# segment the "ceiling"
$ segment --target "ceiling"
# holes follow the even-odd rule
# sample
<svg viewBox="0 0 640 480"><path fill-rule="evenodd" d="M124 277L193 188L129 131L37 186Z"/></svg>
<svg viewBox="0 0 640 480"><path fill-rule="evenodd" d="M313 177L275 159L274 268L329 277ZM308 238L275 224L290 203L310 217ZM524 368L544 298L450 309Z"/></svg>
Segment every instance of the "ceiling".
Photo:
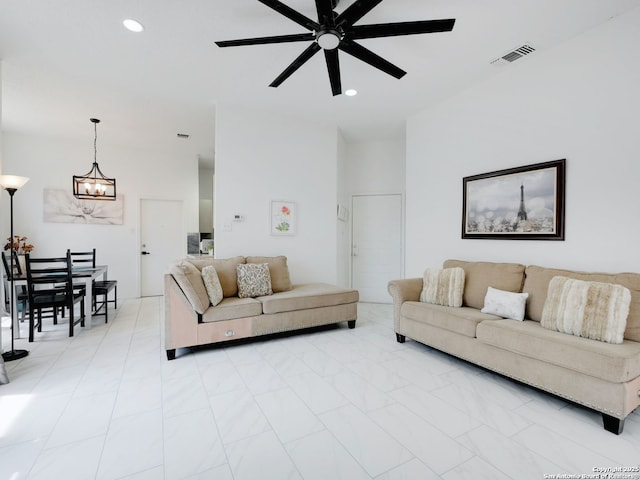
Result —
<svg viewBox="0 0 640 480"><path fill-rule="evenodd" d="M277 89L267 85L307 47L304 43L218 48L213 41L307 32L303 28L255 0L2 0L0 12L0 55L3 77L3 130L61 137L93 137L89 117L101 118L100 135L107 131L111 141L169 146L189 141L189 149L203 158L213 158L216 104L246 106L338 126L348 140L401 137L406 117L509 68L517 68L515 63L501 68L489 62L527 42L537 50L522 62L622 13L640 6L639 0L385 0L356 24L363 24L451 18L457 19L453 32L364 40L360 43L408 72L400 81L340 52L343 89L354 88L360 93L356 97L332 96L323 55L316 55ZM315 20L314 0L283 0L287 5ZM139 35L123 29L122 19L137 18L146 28ZM342 0L336 10L343 12L354 0ZM178 132L191 135L187 141L176 138Z"/></svg>

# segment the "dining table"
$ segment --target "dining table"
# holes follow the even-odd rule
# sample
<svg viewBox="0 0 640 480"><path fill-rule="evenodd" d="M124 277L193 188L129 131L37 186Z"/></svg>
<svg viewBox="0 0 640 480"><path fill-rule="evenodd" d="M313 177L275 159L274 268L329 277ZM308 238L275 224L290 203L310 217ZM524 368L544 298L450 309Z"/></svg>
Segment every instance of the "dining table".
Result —
<svg viewBox="0 0 640 480"><path fill-rule="evenodd" d="M74 280L74 284L84 285L85 289L84 307L85 315L85 321L84 328L91 329L92 321L93 281L101 277L102 280L107 280L108 274L108 265L98 265L94 267L77 265L72 267L72 276ZM13 325L14 338L21 338L16 300L19 288L27 285L27 279L26 275L14 276L14 287L13 304L11 309L11 313Z"/></svg>

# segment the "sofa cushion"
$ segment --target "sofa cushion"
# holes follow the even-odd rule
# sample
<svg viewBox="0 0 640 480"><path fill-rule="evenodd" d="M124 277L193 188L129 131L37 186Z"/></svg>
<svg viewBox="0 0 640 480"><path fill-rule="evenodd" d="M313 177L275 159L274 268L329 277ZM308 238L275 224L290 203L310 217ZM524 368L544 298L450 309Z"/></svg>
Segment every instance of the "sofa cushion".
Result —
<svg viewBox="0 0 640 480"><path fill-rule="evenodd" d="M245 263L245 256L237 256L225 259L194 259L189 261L194 262L201 262L205 264L213 265L215 267L223 292L224 298L237 296L238 291L237 284L237 265Z"/></svg>
<svg viewBox="0 0 640 480"><path fill-rule="evenodd" d="M465 284L463 296L463 305L475 308L482 309L487 290L489 286L502 290L513 292L521 292L524 276L525 266L520 264L510 263L476 262L471 262L456 260L446 260L444 263L444 268L460 267L464 269L465 273Z"/></svg>
<svg viewBox="0 0 640 480"><path fill-rule="evenodd" d="M261 263L268 263L271 279L271 286L274 293L288 291L292 288L286 256L265 257L255 256L250 256L246 257L246 264Z"/></svg>
<svg viewBox="0 0 640 480"><path fill-rule="evenodd" d="M188 262L194 265L198 270L202 271L205 266L209 266L213 265L214 258L212 256L206 255L207 256L189 257L185 258L184 261Z"/></svg>
<svg viewBox="0 0 640 480"><path fill-rule="evenodd" d="M193 308L197 313L202 314L209 308L210 302L202 277L201 272L191 263L187 261L182 261L170 266L170 272L174 278Z"/></svg>
<svg viewBox="0 0 640 480"><path fill-rule="evenodd" d="M202 317L202 321L206 323L247 317L258 316L262 314L262 306L259 300L251 298L226 297L215 307L209 308Z"/></svg>
<svg viewBox="0 0 640 480"><path fill-rule="evenodd" d="M241 264L237 266L238 297L242 298L263 296L272 294L271 281L268 264L264 263L262 264Z"/></svg>
<svg viewBox="0 0 640 480"><path fill-rule="evenodd" d="M263 313L268 314L323 307L352 303L358 302L359 298L358 290L353 289L348 289L328 284L320 283L296 285L289 291L276 293L270 296L262 297L257 298L262 302Z"/></svg>
<svg viewBox="0 0 640 480"><path fill-rule="evenodd" d="M454 268L436 269L428 268L424 271L423 278L423 286L420 298L421 302L452 307L461 307L463 292L465 281L465 273L463 269L459 267Z"/></svg>
<svg viewBox="0 0 640 480"><path fill-rule="evenodd" d="M477 309L469 307L454 308L420 302L407 301L402 304L400 313L402 317L461 334L475 339L477 326L481 321L492 320L501 320L502 318L497 316L483 313Z"/></svg>
<svg viewBox="0 0 640 480"><path fill-rule="evenodd" d="M634 273L624 273L614 274L581 272L558 269L554 269L537 266L527 266L526 275L523 291L529 293L526 318L537 321L541 320L549 283L554 276L563 276L580 280L619 284L629 289L631 294L631 299L624 338L640 342L640 274Z"/></svg>
<svg viewBox="0 0 640 480"><path fill-rule="evenodd" d="M481 310L482 313L487 313L510 319L521 321L524 319L526 302L529 293L519 293L503 291L492 287L488 287L483 308Z"/></svg>
<svg viewBox="0 0 640 480"><path fill-rule="evenodd" d="M622 343L627 317L629 312L630 294L629 290L623 286L608 283L583 281L561 276L556 276L550 282L541 321L542 327L561 332L615 344Z"/></svg>
<svg viewBox="0 0 640 480"><path fill-rule="evenodd" d="M203 280L211 305L214 306L218 305L224 296L220 283L218 275L213 265L209 265L202 268L202 276Z"/></svg>
<svg viewBox="0 0 640 480"><path fill-rule="evenodd" d="M628 381L640 375L640 343L626 340L621 344L611 344L557 332L543 328L539 322L528 320L521 322L515 322L508 320L500 320L479 323L477 330L477 338L481 342L510 351L523 356L536 359L608 381L616 383Z"/></svg>

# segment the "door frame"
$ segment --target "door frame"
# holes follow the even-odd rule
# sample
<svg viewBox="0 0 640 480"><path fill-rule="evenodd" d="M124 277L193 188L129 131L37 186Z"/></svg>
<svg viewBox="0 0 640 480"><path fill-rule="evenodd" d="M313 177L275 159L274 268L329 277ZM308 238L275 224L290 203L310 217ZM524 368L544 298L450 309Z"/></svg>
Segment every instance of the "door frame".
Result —
<svg viewBox="0 0 640 480"><path fill-rule="evenodd" d="M351 214L349 217L349 244L348 248L349 278L349 284L353 289L353 242L354 238L353 229L354 224L353 219L355 214L354 203L354 198L359 197L390 196L391 195L400 196L400 210L401 232L400 246L401 250L400 259L400 266L401 278L405 277L406 252L405 237L405 194L402 192L393 191L391 192L377 192L355 193L351 194L350 204Z"/></svg>
<svg viewBox="0 0 640 480"><path fill-rule="evenodd" d="M142 298L142 274L141 253L140 253L142 237L142 205L144 201L159 201L180 203L181 207L181 223L180 228L182 229L185 239L183 256L187 256L186 239L187 232L185 226L185 220L186 218L184 210L185 203L183 199L177 198L171 198L152 196L147 196L145 197L139 197L137 204L137 225L136 242L135 246L136 250L136 273L137 277L136 281L137 289L137 298Z"/></svg>

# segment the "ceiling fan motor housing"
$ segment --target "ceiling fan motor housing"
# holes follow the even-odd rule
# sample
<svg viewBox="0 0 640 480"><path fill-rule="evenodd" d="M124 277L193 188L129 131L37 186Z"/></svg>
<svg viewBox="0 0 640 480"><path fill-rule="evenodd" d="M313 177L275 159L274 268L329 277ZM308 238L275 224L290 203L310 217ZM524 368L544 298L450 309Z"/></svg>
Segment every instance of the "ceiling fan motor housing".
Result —
<svg viewBox="0 0 640 480"><path fill-rule="evenodd" d="M323 28L316 33L316 41L321 48L325 50L332 50L338 47L344 35L336 29L328 28Z"/></svg>

